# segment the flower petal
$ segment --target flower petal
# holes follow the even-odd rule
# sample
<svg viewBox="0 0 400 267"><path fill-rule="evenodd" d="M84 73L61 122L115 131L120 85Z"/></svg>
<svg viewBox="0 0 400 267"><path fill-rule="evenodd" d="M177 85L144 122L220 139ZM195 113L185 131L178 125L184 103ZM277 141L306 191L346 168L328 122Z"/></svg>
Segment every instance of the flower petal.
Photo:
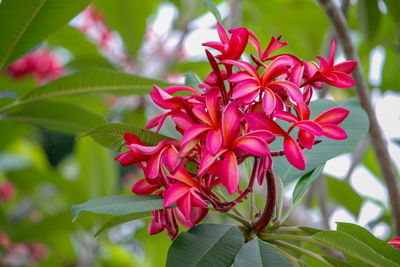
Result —
<svg viewBox="0 0 400 267"><path fill-rule="evenodd" d="M291 128L296 127L303 129L314 135L321 136L323 132L323 130L321 126L317 123L313 121L307 120L302 120L304 121L300 121L292 125ZM289 131L290 133L290 130Z"/></svg>
<svg viewBox="0 0 400 267"><path fill-rule="evenodd" d="M149 184L145 178L134 183L131 188L131 191L136 194L141 195L150 195L160 187L159 184Z"/></svg>
<svg viewBox="0 0 400 267"><path fill-rule="evenodd" d="M341 107L336 107L325 111L315 118L314 121L320 124L335 124L335 125L339 124L348 116L349 112L350 111L346 109Z"/></svg>
<svg viewBox="0 0 400 267"><path fill-rule="evenodd" d="M298 122L298 118L296 116L289 112L285 111L277 111L273 114L273 118L274 117L278 119L283 120L294 123Z"/></svg>
<svg viewBox="0 0 400 267"><path fill-rule="evenodd" d="M208 207L208 204L197 194L193 188L191 188L190 191L191 197L191 201L193 205L193 206L200 207Z"/></svg>
<svg viewBox="0 0 400 267"><path fill-rule="evenodd" d="M304 147L304 148L311 149L313 145L315 140L315 136L312 134L308 132L303 129L300 129L298 134L298 138L300 145Z"/></svg>
<svg viewBox="0 0 400 267"><path fill-rule="evenodd" d="M301 148L293 137L292 137L288 135L284 137L284 145L283 143L284 151L285 155L289 163L295 167L300 170L304 170L306 165L306 161L305 156Z"/></svg>
<svg viewBox="0 0 400 267"><path fill-rule="evenodd" d="M303 103L303 95L299 87L295 84L291 82L287 81L274 81L268 84L269 88L270 87L278 86L284 88L285 91L287 92L291 99L292 99L297 103Z"/></svg>
<svg viewBox="0 0 400 267"><path fill-rule="evenodd" d="M247 80L240 83L234 87L232 95L232 99L237 99L252 93L255 91L258 91L260 87L258 83L254 80Z"/></svg>
<svg viewBox="0 0 400 267"><path fill-rule="evenodd" d="M181 147L183 150L187 144L191 141L195 139L206 131L210 129L210 127L206 125L198 124L189 128L184 134L182 138Z"/></svg>
<svg viewBox="0 0 400 267"><path fill-rule="evenodd" d="M323 135L331 139L338 140L343 140L347 138L347 135L345 131L340 127L336 125L332 124L324 124L322 125L323 131Z"/></svg>
<svg viewBox="0 0 400 267"><path fill-rule="evenodd" d="M228 81L232 83L236 83L241 82L247 80L254 80L254 77L250 76L247 72L243 71L235 73L233 75L229 77Z"/></svg>
<svg viewBox="0 0 400 267"><path fill-rule="evenodd" d="M264 111L267 115L270 115L275 110L276 102L275 94L269 88L265 88L264 91L263 99L262 100L262 104Z"/></svg>
<svg viewBox="0 0 400 267"><path fill-rule="evenodd" d="M343 72L336 72L332 71L326 74L322 74L323 78L324 77L323 81L333 86L340 88L346 88L351 87L355 85L355 81L354 80L350 75Z"/></svg>
<svg viewBox="0 0 400 267"><path fill-rule="evenodd" d="M238 110L237 105L235 102L231 102L231 103L227 105L223 113L222 118L222 133L225 143L225 145L229 146L238 133L241 120L241 115Z"/></svg>
<svg viewBox="0 0 400 267"><path fill-rule="evenodd" d="M175 184L174 184L168 188L166 190L164 194L164 207L166 208L170 206L186 195L191 187L183 183L177 183Z"/></svg>
<svg viewBox="0 0 400 267"><path fill-rule="evenodd" d="M334 66L330 69L330 71L339 72L343 72L349 74L354 70L357 65L357 62L352 60L348 60L340 63Z"/></svg>
<svg viewBox="0 0 400 267"><path fill-rule="evenodd" d="M269 147L265 141L264 141L260 138L253 136L243 136L237 139L236 139L232 146L232 147L237 148L239 148L247 152L252 155L261 157L270 154L270 150Z"/></svg>
<svg viewBox="0 0 400 267"><path fill-rule="evenodd" d="M191 203L191 195L192 194L188 193L181 198L177 200L177 206L178 208L182 213L186 219L190 219Z"/></svg>
<svg viewBox="0 0 400 267"><path fill-rule="evenodd" d="M329 68L330 66L331 68L334 64L334 60L336 48L334 40L332 38L331 44L331 48L330 55L328 61Z"/></svg>
<svg viewBox="0 0 400 267"><path fill-rule="evenodd" d="M291 57L284 55L276 58L270 63L264 71L261 76L262 81L262 85L268 82L282 74L283 72L287 71L290 66L294 63L294 61Z"/></svg>
<svg viewBox="0 0 400 267"><path fill-rule="evenodd" d="M272 143L276 138L270 131L264 130L254 130L256 131L252 131L244 135L245 136L252 136L257 137L261 139L267 143Z"/></svg>
<svg viewBox="0 0 400 267"><path fill-rule="evenodd" d="M233 194L238 188L239 177L239 173L237 161L236 157L233 151L228 151L226 154L222 164L221 175L221 181L222 183L226 188L229 194Z"/></svg>
<svg viewBox="0 0 400 267"><path fill-rule="evenodd" d="M278 41L280 40L281 36L280 36L277 38L273 36L272 36L269 44L267 48L262 55L261 59L264 61L268 56L276 50L287 45L289 41L283 42Z"/></svg>
<svg viewBox="0 0 400 267"><path fill-rule="evenodd" d="M214 155L220 150L222 143L223 139L222 137L221 130L220 129L214 130L216 129L212 129L208 131L206 138L206 145L209 152L213 155Z"/></svg>
<svg viewBox="0 0 400 267"><path fill-rule="evenodd" d="M246 122L247 122L252 130L265 130L269 131L275 135L282 136L284 136L286 133L277 123L263 113L259 112L251 112L253 113L246 114L245 117Z"/></svg>
<svg viewBox="0 0 400 267"><path fill-rule="evenodd" d="M168 177L169 178L177 180L190 186L195 188L199 188L199 186L186 169L182 164L177 171L172 175L167 175Z"/></svg>

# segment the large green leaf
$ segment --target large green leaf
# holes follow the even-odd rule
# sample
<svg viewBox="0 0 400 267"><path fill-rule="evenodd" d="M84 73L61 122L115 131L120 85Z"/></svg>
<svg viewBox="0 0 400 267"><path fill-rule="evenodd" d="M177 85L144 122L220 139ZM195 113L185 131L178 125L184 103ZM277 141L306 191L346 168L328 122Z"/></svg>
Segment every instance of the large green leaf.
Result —
<svg viewBox="0 0 400 267"><path fill-rule="evenodd" d="M161 141L167 139L172 139L168 137L133 125L116 123L108 123L97 127L84 135L85 136L90 136L99 144L109 149L120 152L126 150L125 145L124 137L124 133L130 133L138 136L142 141L144 143L150 146L155 146Z"/></svg>
<svg viewBox="0 0 400 267"><path fill-rule="evenodd" d="M117 163L113 158L109 150L97 145L92 139L80 139L76 146L76 155L78 160L80 172L79 182L82 189L85 189L87 194L85 199L107 195L111 195L116 193L115 191L117 187L118 179L119 175L117 167Z"/></svg>
<svg viewBox="0 0 400 267"><path fill-rule="evenodd" d="M327 186L329 197L335 201L335 202L344 207L348 210L357 218L359 214L363 200L361 196L355 192L353 188L345 181L342 181L331 177L327 177Z"/></svg>
<svg viewBox="0 0 400 267"><path fill-rule="evenodd" d="M287 259L264 242L259 239L253 239L253 240L245 244L240 250L236 256L234 262L234 267L238 267L257 266L264 267L268 266L272 267L275 266L286 267L293 266L291 262L287 260Z"/></svg>
<svg viewBox="0 0 400 267"><path fill-rule="evenodd" d="M101 233L115 226L131 221L141 219L152 216L152 212L150 211L144 211L146 212L132 213L127 215L119 216L114 216L105 222L100 229L96 232L94 236L96 237L97 236Z"/></svg>
<svg viewBox="0 0 400 267"><path fill-rule="evenodd" d="M141 44L145 33L147 19L157 6L158 1L143 1L121 0L116 0L112 1L106 0L94 0L94 4L100 11L104 15L106 23L114 30L119 32L126 46L126 48L131 55L135 55Z"/></svg>
<svg viewBox="0 0 400 267"><path fill-rule="evenodd" d="M181 233L172 244L168 252L167 262L166 267L172 267L208 266L217 266L222 267L227 266L231 266L237 253L243 245L244 241L242 233L235 227L230 225L212 224L202 224L192 228L187 232Z"/></svg>
<svg viewBox="0 0 400 267"><path fill-rule="evenodd" d="M336 231L324 231L313 235L312 238L318 243L322 245L333 249L343 253L346 256L353 258L358 261L368 265L377 266L400 266L394 262L390 260L385 258L374 250L364 243L355 238L351 235L344 232Z"/></svg>
<svg viewBox="0 0 400 267"><path fill-rule="evenodd" d="M77 205L72 206L72 212L73 220L75 220L81 212L86 211L94 213L106 214L119 216L148 211L163 209L164 207L164 200L162 196L152 195L116 195L114 196L109 196L98 198L91 199L84 203Z"/></svg>
<svg viewBox="0 0 400 267"><path fill-rule="evenodd" d="M399 250L394 248L387 243L375 237L374 235L364 228L358 225L349 223L337 223L337 230L344 232L351 235L365 244L384 257L397 263L400 264L400 254Z"/></svg>
<svg viewBox="0 0 400 267"><path fill-rule="evenodd" d="M0 6L0 71L6 67L19 57L32 48L61 26L67 23L90 3L90 0L17 0L3 0Z"/></svg>
<svg viewBox="0 0 400 267"><path fill-rule="evenodd" d="M311 118L314 118L324 111L336 106L340 106L348 109L350 113L346 119L339 126L345 130L349 138L340 141L330 139L323 137L317 137L323 141L316 145L310 150L305 149L306 163L307 161L306 169L303 171L298 170L288 163L285 157L274 157L274 167L276 174L282 178L285 184L309 172L328 160L348 151L354 147L365 135L369 128L369 124L367 116L365 112L354 99L347 100L337 103L326 100L318 100L310 103L311 114ZM282 149L282 144L276 141L271 145L271 149L278 150Z"/></svg>
<svg viewBox="0 0 400 267"><path fill-rule="evenodd" d="M23 106L4 115L3 120L7 120L20 121L40 126L52 130L72 134L78 134L89 130L105 122L104 117L77 106L65 103L46 101L39 101Z"/></svg>
<svg viewBox="0 0 400 267"><path fill-rule="evenodd" d="M10 106L0 109L0 112L21 105L37 101L51 98L75 95L91 93L105 93L103 92L121 94L144 94L152 91L152 85L155 84L162 86L166 85L166 82L159 81L115 71L102 69L91 69L66 76L35 89L26 94L21 100L15 102Z"/></svg>

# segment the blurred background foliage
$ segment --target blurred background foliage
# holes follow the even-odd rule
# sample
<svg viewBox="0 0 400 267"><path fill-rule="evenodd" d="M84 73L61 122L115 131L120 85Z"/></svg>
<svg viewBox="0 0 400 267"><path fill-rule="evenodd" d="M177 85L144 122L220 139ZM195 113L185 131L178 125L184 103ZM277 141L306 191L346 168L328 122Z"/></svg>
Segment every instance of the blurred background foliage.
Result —
<svg viewBox="0 0 400 267"><path fill-rule="evenodd" d="M99 93L86 95L60 97L51 102L39 102L21 110L12 111L12 117L0 117L0 231L4 235L0 241L0 247L11 266L37 265L44 266L165 266L166 254L171 242L165 234L150 236L147 232L147 221L136 221L125 224L95 238L93 235L106 217L85 215L73 224L70 212L71 205L84 202L91 198L115 194L129 194L132 181L143 175L134 168L121 168L113 159L116 155L95 143L91 138L80 136L92 128L105 122L131 123L143 127L148 119L159 111L142 96L125 96ZM44 50L50 52L50 60L43 56L10 67L0 74L0 108L22 97L30 90L43 85L58 77L75 73L94 67L111 69L184 84L186 72L191 70L204 80L210 69L199 43L216 38L214 18L201 0L176 0L170 1L94 0L88 8L66 25L61 26L30 51ZM315 60L316 55L327 56L334 33L326 16L316 1L306 0L220 0L214 2L220 11L225 26L245 26L252 30L265 46L271 37L280 35L290 43L285 51L297 55L304 60ZM396 0L343 0L337 2L345 6L345 11L366 77L370 77L369 84L379 94L389 91L400 93L400 2ZM350 170L346 179L330 176L314 185L303 208L315 217L324 218L326 222L335 209L342 207L357 219L364 201L370 201L382 208L376 219L369 222L370 229L383 224L387 231L381 237L385 239L392 237L390 212L387 203L359 193L349 182ZM380 174L372 150L366 141L353 151L352 166L363 165L379 180ZM352 89L323 88L329 97L339 100L355 96ZM16 247L30 247L22 251L26 260L21 262L21 252L7 248L6 238ZM371 66L374 55L382 56L381 68L375 69ZM49 60L51 66L45 70L33 62ZM378 78L371 79L371 69L378 72ZM329 205L328 214L323 214L322 205ZM305 223L296 213L292 219ZM330 227L325 223L319 222L319 227ZM163 133L170 134L167 126ZM256 52L249 48L248 54Z"/></svg>

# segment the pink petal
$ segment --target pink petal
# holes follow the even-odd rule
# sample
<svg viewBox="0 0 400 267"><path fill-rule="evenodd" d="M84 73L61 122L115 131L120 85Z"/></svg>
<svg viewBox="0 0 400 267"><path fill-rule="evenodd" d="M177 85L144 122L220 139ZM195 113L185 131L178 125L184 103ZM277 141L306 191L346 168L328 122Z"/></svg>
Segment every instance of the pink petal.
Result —
<svg viewBox="0 0 400 267"><path fill-rule="evenodd" d="M264 110L267 115L270 115L275 110L276 102L275 94L269 88L265 88L264 91L263 99L262 104Z"/></svg>
<svg viewBox="0 0 400 267"><path fill-rule="evenodd" d="M267 48L264 52L261 58L264 62L266 58L272 53L276 50L287 45L288 43L288 41L284 42L279 42L280 38L280 36L277 38L276 39L273 35Z"/></svg>
<svg viewBox="0 0 400 267"><path fill-rule="evenodd" d="M275 135L282 136L284 136L286 133L277 123L263 113L259 112L253 112L245 115L245 119L249 125L252 130L265 130L269 131Z"/></svg>
<svg viewBox="0 0 400 267"><path fill-rule="evenodd" d="M159 175L161 167L161 161L163 152L167 149L165 148L159 151L151 157L145 169L145 176L149 178L155 178Z"/></svg>
<svg viewBox="0 0 400 267"><path fill-rule="evenodd" d="M297 127L305 130L314 135L321 136L323 132L323 130L321 126L317 123L313 121L307 120L302 120L304 121L300 121L294 124L289 131L290 132L293 127Z"/></svg>
<svg viewBox="0 0 400 267"><path fill-rule="evenodd" d="M324 78L323 81L333 86L340 88L346 88L351 87L355 85L355 82L351 76L343 72L333 72L333 71L326 74L322 74Z"/></svg>
<svg viewBox="0 0 400 267"><path fill-rule="evenodd" d="M193 205L193 206L200 207L208 207L208 204L197 194L193 188L191 189L190 190L191 197L191 201Z"/></svg>
<svg viewBox="0 0 400 267"><path fill-rule="evenodd" d="M158 234L159 233L163 230L163 226L162 225L159 221L154 218L150 221L148 228L148 231L150 235Z"/></svg>
<svg viewBox="0 0 400 267"><path fill-rule="evenodd" d="M334 60L336 48L334 40L332 40L331 43L331 50L330 55L328 61L329 68L330 67L332 67L334 63Z"/></svg>
<svg viewBox="0 0 400 267"><path fill-rule="evenodd" d="M222 143L223 139L222 138L221 130L220 129L214 130L216 129L212 129L208 131L206 138L206 145L209 152L214 155L220 150Z"/></svg>
<svg viewBox="0 0 400 267"><path fill-rule="evenodd" d="M171 86L165 89L165 92L170 95L172 95L174 93L181 91L185 91L193 93L196 95L201 95L201 93L197 90L191 87L187 86L179 85L174 85L176 86Z"/></svg>
<svg viewBox="0 0 400 267"><path fill-rule="evenodd" d="M200 165L197 176L200 177L208 170L218 158L221 155L228 150L226 149L221 149L217 154L213 155L210 153L209 153L207 149L204 149L200 164Z"/></svg>
<svg viewBox="0 0 400 267"><path fill-rule="evenodd" d="M191 228L195 225L191 218L189 219L185 218L185 217L179 209L175 208L173 208L173 210L175 217L177 220L183 227L191 229L189 228ZM192 209L193 211L193 208Z"/></svg>
<svg viewBox="0 0 400 267"><path fill-rule="evenodd" d="M171 146L167 148L163 154L163 161L165 165L170 172L174 170L178 165L180 162L178 155L178 151L177 150L174 146Z"/></svg>
<svg viewBox="0 0 400 267"><path fill-rule="evenodd" d="M177 200L177 206L178 208L182 213L186 219L190 219L191 203L191 195L192 194L188 193L186 195L181 198Z"/></svg>
<svg viewBox="0 0 400 267"><path fill-rule="evenodd" d="M124 139L127 145L133 144L137 144L144 145L144 144L138 136L128 133L124 133Z"/></svg>
<svg viewBox="0 0 400 267"><path fill-rule="evenodd" d="M258 55L258 56L261 60L262 52L262 50L260 42L256 35L251 31L249 30L248 29L249 35L253 40L249 40L248 43L252 45L257 51Z"/></svg>
<svg viewBox="0 0 400 267"><path fill-rule="evenodd" d="M182 164L177 171L172 175L168 175L167 174L168 178L174 179L186 184L187 185L195 188L199 188L199 186L186 169Z"/></svg>
<svg viewBox="0 0 400 267"><path fill-rule="evenodd" d="M265 163L265 159L264 157L260 163L259 169L257 171L257 180L259 185L262 185L264 180L265 180L266 169L264 167Z"/></svg>
<svg viewBox="0 0 400 267"><path fill-rule="evenodd" d="M183 131L187 131L190 127L196 124L188 114L184 113L176 113L171 116L171 118L175 123L177 127Z"/></svg>
<svg viewBox="0 0 400 267"><path fill-rule="evenodd" d="M254 136L243 136L239 138L235 140L235 141L232 145L232 147L237 148L239 148L247 152L252 155L261 157L270 154L270 150L269 147L266 142L259 138Z"/></svg>
<svg viewBox="0 0 400 267"><path fill-rule="evenodd" d="M193 223L196 224L200 222L207 214L208 213L208 209L204 208L192 207L191 216Z"/></svg>
<svg viewBox="0 0 400 267"><path fill-rule="evenodd" d="M314 135L308 132L303 129L300 129L298 134L298 138L300 145L304 147L304 148L311 149L314 143L315 139Z"/></svg>
<svg viewBox="0 0 400 267"><path fill-rule="evenodd" d="M331 139L338 140L343 140L347 138L347 135L345 131L340 127L336 125L332 124L324 124L322 125L323 131L323 135Z"/></svg>
<svg viewBox="0 0 400 267"><path fill-rule="evenodd" d="M192 110L193 112L199 120L211 126L213 125L213 123L209 115L205 110L203 105L196 105Z"/></svg>
<svg viewBox="0 0 400 267"><path fill-rule="evenodd" d="M205 93L205 100L208 113L209 113L214 126L217 126L218 122L218 100L219 94L220 94L218 89L211 89Z"/></svg>
<svg viewBox="0 0 400 267"><path fill-rule="evenodd" d="M205 46L210 47L215 49L222 53L225 51L225 45L219 42L213 41L209 41L211 42L206 42L201 45Z"/></svg>
<svg viewBox="0 0 400 267"><path fill-rule="evenodd" d="M136 154L137 153L131 152L133 151L128 151L116 157L115 160L119 161L122 167L127 167L134 164L138 162L139 160Z"/></svg>
<svg viewBox="0 0 400 267"><path fill-rule="evenodd" d="M268 84L268 87L278 86L284 88L285 90L292 99L297 103L303 103L303 95L299 87L295 84L288 81L275 81Z"/></svg>
<svg viewBox="0 0 400 267"><path fill-rule="evenodd" d="M254 80L254 77L250 76L247 72L243 71L235 73L233 75L229 77L228 81L232 83L236 83L241 82L247 80Z"/></svg>
<svg viewBox="0 0 400 267"><path fill-rule="evenodd" d="M284 145L283 143L284 148L284 152L287 159L289 163L295 167L300 170L304 170L306 165L306 161L305 156L301 148L293 137L292 137L288 135L284 138Z"/></svg>
<svg viewBox="0 0 400 267"><path fill-rule="evenodd" d="M289 112L283 111L277 111L273 114L273 118L274 117L278 119L283 120L294 123L298 122L298 118L296 116Z"/></svg>
<svg viewBox="0 0 400 267"><path fill-rule="evenodd" d="M400 245L400 237L397 237L389 241L388 242L389 245Z"/></svg>
<svg viewBox="0 0 400 267"><path fill-rule="evenodd" d="M327 60L323 58L318 56L317 58L320 62L320 66L319 71L323 73L327 71L328 71L329 67L330 67L329 64Z"/></svg>
<svg viewBox="0 0 400 267"><path fill-rule="evenodd" d="M150 195L160 187L159 184L149 184L146 179L141 179L133 184L131 188L131 191L136 194L141 195Z"/></svg>
<svg viewBox="0 0 400 267"><path fill-rule="evenodd" d="M291 72L291 73L289 81L297 85L298 86L300 86L302 82L304 73L304 66L301 65L297 63L292 67Z"/></svg>
<svg viewBox="0 0 400 267"><path fill-rule="evenodd" d="M244 104L252 103L256 98L259 94L259 90L256 90L252 92L247 95L244 96L239 99L240 103L246 103Z"/></svg>
<svg viewBox="0 0 400 267"><path fill-rule="evenodd" d="M236 157L233 151L228 151L226 154L222 164L221 175L221 181L224 186L225 186L229 194L233 194L237 189L238 188L239 176L238 164L237 163Z"/></svg>
<svg viewBox="0 0 400 267"><path fill-rule="evenodd" d="M294 62L294 61L291 57L287 56L280 56L276 58L267 66L267 67L264 71L261 77L262 81L262 85L277 77L283 73L283 71L287 71L287 70Z"/></svg>
<svg viewBox="0 0 400 267"><path fill-rule="evenodd" d="M230 59L236 60L240 58L247 45L249 33L247 29L243 27L239 27L241 28L237 28L229 30L231 34L231 38L229 44L228 54Z"/></svg>
<svg viewBox="0 0 400 267"><path fill-rule="evenodd" d="M330 69L330 71L339 72L343 72L349 74L354 70L357 65L357 62L352 60L348 60L340 63L334 66Z"/></svg>
<svg viewBox="0 0 400 267"><path fill-rule="evenodd" d="M184 134L182 138L181 147L182 149L191 141L195 139L206 131L210 129L210 127L206 125L198 124L189 128Z"/></svg>
<svg viewBox="0 0 400 267"><path fill-rule="evenodd" d="M238 110L237 106L235 102L231 102L231 103L227 105L223 113L222 118L222 133L225 143L226 146L230 145L232 141L236 136L239 130L240 120L241 122L241 115Z"/></svg>
<svg viewBox="0 0 400 267"><path fill-rule="evenodd" d="M229 43L229 38L225 30L222 25L218 22L217 23L217 32L222 43L226 44Z"/></svg>
<svg viewBox="0 0 400 267"><path fill-rule="evenodd" d="M335 124L335 125L339 124L348 116L349 112L350 111L346 109L341 107L336 107L325 111L315 118L314 121L320 124Z"/></svg>
<svg viewBox="0 0 400 267"><path fill-rule="evenodd" d="M164 207L166 208L170 206L176 202L181 198L185 196L188 192L190 188L191 187L187 185L182 183L178 183L174 184L168 188L167 189L164 194Z"/></svg>
<svg viewBox="0 0 400 267"><path fill-rule="evenodd" d="M269 144L270 143L272 143L276 138L270 131L264 130L254 130L256 131L252 131L244 135L245 136L250 136L257 137Z"/></svg>
<svg viewBox="0 0 400 267"><path fill-rule="evenodd" d="M228 60L223 60L219 63L233 65L244 70L256 80L260 80L260 78L258 74L256 68L255 70L254 66L247 62L243 61L239 61L227 59Z"/></svg>
<svg viewBox="0 0 400 267"><path fill-rule="evenodd" d="M241 82L233 88L232 99L237 99L252 93L260 88L259 84L254 80L248 80Z"/></svg>

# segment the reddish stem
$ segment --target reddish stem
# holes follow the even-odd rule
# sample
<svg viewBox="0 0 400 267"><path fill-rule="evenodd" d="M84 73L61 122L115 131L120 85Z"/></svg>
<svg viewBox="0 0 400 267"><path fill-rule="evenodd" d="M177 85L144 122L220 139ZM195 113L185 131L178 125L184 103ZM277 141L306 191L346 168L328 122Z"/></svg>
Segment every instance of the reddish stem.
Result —
<svg viewBox="0 0 400 267"><path fill-rule="evenodd" d="M221 92L223 103L225 106L227 105L229 100L227 94L223 78L222 77L219 67L215 59L212 55L208 50L205 50L209 62L212 68L218 79L219 85L220 90Z"/></svg>
<svg viewBox="0 0 400 267"><path fill-rule="evenodd" d="M268 187L266 204L264 209L261 215L258 219L253 222L253 228L255 232L261 232L266 228L270 221L271 220L276 203L276 190L275 179L274 174L272 170L268 170L266 173L267 187Z"/></svg>

